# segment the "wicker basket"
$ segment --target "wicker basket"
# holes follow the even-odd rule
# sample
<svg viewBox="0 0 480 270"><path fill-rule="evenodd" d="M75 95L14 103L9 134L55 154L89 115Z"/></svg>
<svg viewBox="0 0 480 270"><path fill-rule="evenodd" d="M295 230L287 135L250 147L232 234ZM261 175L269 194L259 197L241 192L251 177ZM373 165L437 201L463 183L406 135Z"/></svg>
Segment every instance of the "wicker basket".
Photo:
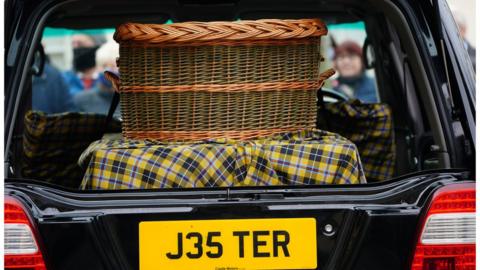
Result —
<svg viewBox="0 0 480 270"><path fill-rule="evenodd" d="M316 126L316 91L334 71L329 70L320 75L320 38L328 32L325 25L318 19L290 20L271 20L227 22L193 22L158 25L125 23L117 28L114 38L120 45L120 56L118 63L122 80L114 83L119 87L123 121L123 133L125 137L139 139L143 138L171 141L186 141L223 137L241 140L283 132L293 131Z"/></svg>

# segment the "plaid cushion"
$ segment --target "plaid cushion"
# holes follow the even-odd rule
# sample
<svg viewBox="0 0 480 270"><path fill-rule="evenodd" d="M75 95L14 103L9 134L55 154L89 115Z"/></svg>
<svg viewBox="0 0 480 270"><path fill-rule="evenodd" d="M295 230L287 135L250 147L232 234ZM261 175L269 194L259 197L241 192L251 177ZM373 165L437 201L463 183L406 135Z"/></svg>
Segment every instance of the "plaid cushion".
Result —
<svg viewBox="0 0 480 270"><path fill-rule="evenodd" d="M42 112L30 111L25 116L25 130L23 138L23 149L24 155L22 167L22 176L42 180L60 185L69 187L78 188L82 179L84 172L77 164L78 158L91 142L100 138L106 120L104 115L77 113L65 113L48 115ZM120 123L112 120L112 124L107 131L121 131Z"/></svg>
<svg viewBox="0 0 480 270"><path fill-rule="evenodd" d="M351 184L364 183L365 179L356 147L353 143L335 134L318 130L306 130L262 139L242 142L220 139L197 143L175 143L165 144L149 141L115 140L106 139L94 142L85 152L79 162L88 167L80 188L87 189L138 189L242 186L293 185L336 184Z"/></svg>
<svg viewBox="0 0 480 270"><path fill-rule="evenodd" d="M319 115L319 119L323 118L324 122L320 127L321 128L337 133L351 140L358 148L367 180L373 182L386 180L393 176L395 164L395 149L393 120L391 110L387 104L363 104L357 99L352 101L326 104L325 109L325 116Z"/></svg>

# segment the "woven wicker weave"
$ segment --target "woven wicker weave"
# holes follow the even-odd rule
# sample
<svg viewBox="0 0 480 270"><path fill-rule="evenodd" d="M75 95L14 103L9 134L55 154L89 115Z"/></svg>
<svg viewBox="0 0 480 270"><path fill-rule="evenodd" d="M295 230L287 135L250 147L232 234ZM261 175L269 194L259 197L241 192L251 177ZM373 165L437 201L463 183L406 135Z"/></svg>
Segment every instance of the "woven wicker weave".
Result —
<svg viewBox="0 0 480 270"><path fill-rule="evenodd" d="M324 80L333 74L332 69L320 75L320 38L327 33L325 25L318 19L300 20L269 20L226 22L194 22L163 25L153 25L126 23L118 27L114 36L115 40L120 43L120 57L118 61L122 82L114 81L120 92L124 135L128 138L146 138L164 140L196 140L225 137L242 140L283 132L294 131L315 126L316 110L316 90L322 85Z"/></svg>

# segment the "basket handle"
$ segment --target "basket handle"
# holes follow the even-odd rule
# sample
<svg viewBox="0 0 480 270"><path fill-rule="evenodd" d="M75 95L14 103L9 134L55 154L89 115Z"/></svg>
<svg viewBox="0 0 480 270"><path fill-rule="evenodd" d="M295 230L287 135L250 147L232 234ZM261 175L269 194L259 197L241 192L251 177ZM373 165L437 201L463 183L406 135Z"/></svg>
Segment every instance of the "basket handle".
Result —
<svg viewBox="0 0 480 270"><path fill-rule="evenodd" d="M114 73L109 71L105 71L104 74L106 79L110 81L111 82L113 87L116 92L119 92L120 86L120 80L119 76Z"/></svg>
<svg viewBox="0 0 480 270"><path fill-rule="evenodd" d="M329 120L328 114L326 110L322 88L326 80L332 76L336 73L334 69L330 68L320 74L319 79L319 85L317 93L317 116L316 127L318 128L322 127L322 122L324 127L327 131L329 127ZM322 116L324 117L319 117Z"/></svg>
<svg viewBox="0 0 480 270"><path fill-rule="evenodd" d="M329 78L335 74L337 72L332 68L330 68L320 74L319 78L319 82L321 82L321 86L323 86L324 82Z"/></svg>

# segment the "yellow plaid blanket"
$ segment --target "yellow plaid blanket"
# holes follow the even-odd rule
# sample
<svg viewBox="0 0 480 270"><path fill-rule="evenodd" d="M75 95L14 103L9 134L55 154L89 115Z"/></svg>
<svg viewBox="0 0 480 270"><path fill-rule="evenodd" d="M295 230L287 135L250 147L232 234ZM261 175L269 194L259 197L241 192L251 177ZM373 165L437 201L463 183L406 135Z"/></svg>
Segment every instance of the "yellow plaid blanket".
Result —
<svg viewBox="0 0 480 270"><path fill-rule="evenodd" d="M92 143L79 160L80 164L87 167L81 186L82 189L143 189L209 187L246 186L290 185L343 184L354 184L365 183L365 178L356 146L346 139L336 134L318 130L305 130L297 132L285 134L263 139L242 142L226 140L214 140L198 143L188 143L166 144L150 141L114 140L105 139Z"/></svg>
<svg viewBox="0 0 480 270"><path fill-rule="evenodd" d="M383 181L389 179L393 176L395 167L395 150L394 129L392 113L390 107L386 104L364 104L357 100L351 100L353 101L326 104L325 112L327 115L319 115L319 119L326 118L319 127L339 134L352 141L358 147L366 177L369 182Z"/></svg>
<svg viewBox="0 0 480 270"><path fill-rule="evenodd" d="M23 155L21 168L22 176L30 178L43 180L52 183L77 189L85 172L77 165L78 158L87 147L93 142L101 137L101 132L104 128L106 119L104 115L71 112L67 113L53 114L48 115L42 112L36 111L30 111L26 113L24 120L25 129L23 137ZM111 121L108 131L113 132L117 132L121 131L121 124L117 121Z"/></svg>

